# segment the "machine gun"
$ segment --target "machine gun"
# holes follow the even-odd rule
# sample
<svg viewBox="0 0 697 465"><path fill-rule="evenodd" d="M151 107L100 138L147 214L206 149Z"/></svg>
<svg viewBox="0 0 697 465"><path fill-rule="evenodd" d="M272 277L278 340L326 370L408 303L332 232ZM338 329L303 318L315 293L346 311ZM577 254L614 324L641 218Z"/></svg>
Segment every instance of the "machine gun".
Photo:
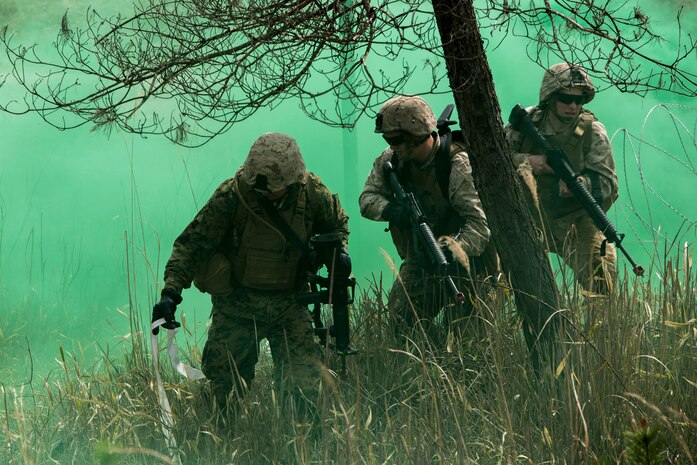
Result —
<svg viewBox="0 0 697 465"><path fill-rule="evenodd" d="M327 347L327 337L335 338L334 350L341 358L342 374L346 374L346 356L354 355L358 352L350 346L350 336L349 305L353 303L356 283L355 278L350 275L350 270L341 270L337 263L337 259L341 248L341 241L337 233L327 233L313 236L310 240L310 248L316 252L328 271L328 276L321 276L316 273L310 273L307 278L312 290L297 297L299 303L306 306L313 305L312 316L315 334L319 337L321 346ZM332 325L328 327L323 323L321 309L323 304L332 305Z"/></svg>
<svg viewBox="0 0 697 465"><path fill-rule="evenodd" d="M528 112L519 105L515 105L508 120L512 128L520 132L534 144L542 149L547 158L547 162L557 175L566 185L587 213L596 226L604 235L607 242L614 243L631 264L635 275L644 276L644 268L636 263L625 249L621 243L625 235L618 232L604 211L579 178L581 175L576 171L564 152L560 149L551 145L533 124Z"/></svg>
<svg viewBox="0 0 697 465"><path fill-rule="evenodd" d="M426 217L423 213L419 204L412 192L407 193L401 184L394 169L392 163L388 161L383 168L385 177L389 180L390 187L398 199L408 211L410 216L412 225L416 238L426 252L432 264L437 268L439 272L444 278L448 287L456 302L459 304L465 303L465 295L458 289L451 276L447 274L447 268L449 264L429 225Z"/></svg>

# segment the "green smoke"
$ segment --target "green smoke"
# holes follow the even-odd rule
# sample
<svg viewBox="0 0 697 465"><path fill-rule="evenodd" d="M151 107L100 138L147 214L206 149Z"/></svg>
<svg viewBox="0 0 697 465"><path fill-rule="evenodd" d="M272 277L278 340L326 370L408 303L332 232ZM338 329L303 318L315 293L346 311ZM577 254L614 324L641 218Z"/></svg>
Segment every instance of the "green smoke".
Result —
<svg viewBox="0 0 697 465"><path fill-rule="evenodd" d="M25 382L29 375L28 360L33 359L37 374L52 368L59 344L86 360L100 360L103 353L117 352L130 330L128 314L132 309L146 324L173 241L221 181L234 175L255 138L265 131L285 132L296 138L310 169L321 176L330 189L337 191L352 220L351 252L359 285L365 289L382 274L385 286L391 286L394 274L378 250L397 256L383 225L360 218L356 199L375 157L384 149L384 142L374 132L370 118L360 120L349 143L344 144L345 131L326 127L305 117L296 104L290 100L271 110L263 110L200 149L184 149L158 138L145 139L115 132L110 137L84 129L60 132L33 115L18 117L0 113L0 260L0 349L6 355L0 363L0 378L8 384ZM697 219L695 169L697 152L694 143L697 112L685 98L659 94L643 98L607 89L589 107L615 136L614 144L621 186L620 202L610 212L620 231L627 232L626 246L636 252L636 259L647 266L656 241L662 243L686 232ZM80 18L89 4L105 15L115 8L111 2L61 2L0 2L0 23L7 23L20 42L47 44L54 39L66 7L70 7L70 17ZM488 51L505 120L514 104L535 105L543 69L528 60L523 41L510 40ZM187 290L181 307L195 333L195 343L202 343L210 305L206 297L193 290ZM340 160L345 147L355 145L358 178L348 187ZM438 95L426 97L437 114L451 100L443 84ZM669 14L661 11L656 26L667 32ZM2 91L21 99L24 95L8 81ZM401 63L380 63L385 72L399 72ZM669 107L676 119L661 107L645 118L658 103L685 105ZM676 44L668 41L661 50L669 57ZM7 72L7 62L1 57L0 72ZM406 92L424 89L414 83ZM686 2L691 12L694 20L694 2ZM681 240L694 240L694 225L690 236ZM431 79L425 69L423 79Z"/></svg>

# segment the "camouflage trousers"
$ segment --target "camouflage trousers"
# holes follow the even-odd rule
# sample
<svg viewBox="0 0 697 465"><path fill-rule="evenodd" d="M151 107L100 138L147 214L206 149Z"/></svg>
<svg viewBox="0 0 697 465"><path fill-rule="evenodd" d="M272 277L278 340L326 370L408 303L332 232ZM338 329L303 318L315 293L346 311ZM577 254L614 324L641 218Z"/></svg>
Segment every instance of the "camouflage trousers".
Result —
<svg viewBox="0 0 697 465"><path fill-rule="evenodd" d="M576 282L583 288L596 294L606 295L612 287L616 279L616 251L614 245L607 242L604 246L604 255L602 250L605 237L585 213L580 215L577 213L557 219L547 221L545 231L548 250L560 256L569 267L573 270Z"/></svg>
<svg viewBox="0 0 697 465"><path fill-rule="evenodd" d="M312 403L316 401L322 369L319 347L315 340L310 315L307 308L296 303L293 293L273 293L237 288L230 295L223 297L213 297L212 321L202 356L202 370L210 382L210 389L219 407L225 408L231 391L239 400L250 387L255 375L255 367L259 359L259 346L262 339L267 339L274 365L273 374L275 387L283 393Z"/></svg>
<svg viewBox="0 0 697 465"><path fill-rule="evenodd" d="M443 321L447 324L470 315L473 307L473 286L465 270L461 267L452 265L453 270L451 275L458 289L465 294L465 302L462 306L455 304L454 297L442 276L429 272L414 259L407 258L401 265L398 278L393 285L388 296L388 310L395 319L397 336L403 335L412 330L423 330L428 336L436 332L432 321L439 316L440 312L444 310Z"/></svg>

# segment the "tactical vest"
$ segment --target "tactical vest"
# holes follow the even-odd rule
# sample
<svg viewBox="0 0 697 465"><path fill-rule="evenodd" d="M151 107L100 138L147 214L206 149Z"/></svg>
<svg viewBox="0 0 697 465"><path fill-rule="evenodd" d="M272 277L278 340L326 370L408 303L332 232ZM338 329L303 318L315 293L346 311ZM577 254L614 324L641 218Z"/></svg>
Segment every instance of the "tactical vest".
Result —
<svg viewBox="0 0 697 465"><path fill-rule="evenodd" d="M236 189L239 201L233 228L228 233L222 245L232 264L232 276L233 284L259 290L280 291L298 289L304 284L304 270L299 270L303 264L304 251L296 247L287 240L259 203L257 193L244 183L236 182ZM308 233L305 221L309 183L307 177L299 186L296 203L292 208L283 208L278 211L280 215L303 243L307 243Z"/></svg>
<svg viewBox="0 0 697 465"><path fill-rule="evenodd" d="M558 134L545 136L548 142L564 151L572 165L578 173L587 174L591 180L591 192L602 206L602 199L597 199L599 187L598 173L586 171L585 160L585 155L590 150L592 134L592 123L597 120L589 110L582 110L575 127ZM538 198L542 211L554 218L562 217L577 211L583 211L581 204L573 197L559 197L559 178L553 173L544 173L536 176ZM517 152L538 155L543 154L543 150L536 146L528 139L524 138L521 142ZM536 127L540 125L544 116L543 111L536 109L531 113L531 118Z"/></svg>

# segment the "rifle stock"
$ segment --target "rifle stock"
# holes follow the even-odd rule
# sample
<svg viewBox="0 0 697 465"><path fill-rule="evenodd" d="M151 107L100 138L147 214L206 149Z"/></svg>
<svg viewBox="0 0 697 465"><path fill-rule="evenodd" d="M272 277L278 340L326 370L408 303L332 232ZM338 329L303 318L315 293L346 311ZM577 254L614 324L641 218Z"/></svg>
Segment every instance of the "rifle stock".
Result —
<svg viewBox="0 0 697 465"><path fill-rule="evenodd" d="M384 173L389 182L391 188L400 202L408 209L417 238L427 253L432 264L436 266L443 276L450 291L457 303L461 304L465 302L465 295L458 289L451 276L447 274L448 261L436 239L413 193L407 193L404 189L399 180L392 164L389 161L384 164Z"/></svg>
<svg viewBox="0 0 697 465"><path fill-rule="evenodd" d="M508 120L512 128L520 132L543 151L547 158L547 162L557 175L566 185L587 213L593 222L604 235L608 243L614 243L632 265L633 271L636 276L643 276L645 269L634 261L621 243L624 238L624 234L620 233L610 220L602 208L581 181L580 177L564 152L560 149L550 144L534 125L527 111L519 105L515 105Z"/></svg>
<svg viewBox="0 0 697 465"><path fill-rule="evenodd" d="M456 124L456 121L450 119L455 106L454 104L448 104L438 118L436 127L438 131L439 137L451 133L449 126Z"/></svg>

